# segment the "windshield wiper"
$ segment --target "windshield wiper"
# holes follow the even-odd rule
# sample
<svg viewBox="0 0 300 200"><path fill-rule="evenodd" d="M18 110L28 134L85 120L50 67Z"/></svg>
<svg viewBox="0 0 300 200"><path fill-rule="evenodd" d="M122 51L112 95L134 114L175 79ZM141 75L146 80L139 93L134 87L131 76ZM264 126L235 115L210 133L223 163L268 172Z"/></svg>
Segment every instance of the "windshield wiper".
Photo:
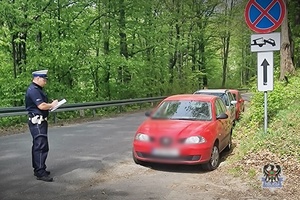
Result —
<svg viewBox="0 0 300 200"><path fill-rule="evenodd" d="M172 120L189 120L193 121L196 120L200 120L196 118L169 118Z"/></svg>

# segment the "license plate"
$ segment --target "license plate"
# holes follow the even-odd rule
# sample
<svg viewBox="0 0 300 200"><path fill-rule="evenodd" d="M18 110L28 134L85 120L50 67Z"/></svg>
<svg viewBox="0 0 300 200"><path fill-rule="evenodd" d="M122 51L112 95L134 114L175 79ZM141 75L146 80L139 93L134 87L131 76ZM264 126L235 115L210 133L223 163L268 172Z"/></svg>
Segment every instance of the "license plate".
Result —
<svg viewBox="0 0 300 200"><path fill-rule="evenodd" d="M179 156L179 150L177 149L172 149L160 148L156 148L158 149L153 149L152 154L158 156L170 156L175 157Z"/></svg>

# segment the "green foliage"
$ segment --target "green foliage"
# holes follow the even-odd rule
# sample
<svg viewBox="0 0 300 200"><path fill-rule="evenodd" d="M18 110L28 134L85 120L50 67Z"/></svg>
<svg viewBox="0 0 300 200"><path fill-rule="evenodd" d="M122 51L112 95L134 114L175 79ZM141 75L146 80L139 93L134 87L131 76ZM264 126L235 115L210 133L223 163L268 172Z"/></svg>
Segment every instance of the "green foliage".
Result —
<svg viewBox="0 0 300 200"><path fill-rule="evenodd" d="M222 58L218 57L218 42L212 36L213 27L208 24L217 22L214 14L220 1L203 2L199 4L194 1L166 1L162 3L156 0L152 2L131 0L122 5L114 1L103 1L91 2L86 0L75 2L68 6L69 2L64 0L52 2L28 0L30 1L0 1L0 21L2 25L0 32L0 73L6 75L0 77L0 107L24 106L24 93L31 80L31 72L45 68L49 69L49 80L45 89L50 99L57 99L66 98L69 103L133 98L181 93L190 93L202 86L202 80L206 75L209 83L215 84L221 75L220 67ZM124 16L118 11L124 9Z"/></svg>
<svg viewBox="0 0 300 200"><path fill-rule="evenodd" d="M275 81L274 90L268 96L268 113L269 117L268 128L268 133L264 135L263 127L261 126L263 122L263 92L254 92L250 106L244 115L234 131L234 136L236 141L239 141L240 145L236 155L231 158L233 160L241 160L245 156L254 153L266 150L271 152L282 158L291 157L289 158L294 158L300 161L300 137L299 133L300 125L300 91L297 89L300 83L300 77L294 77L289 79L289 85L281 82Z"/></svg>
<svg viewBox="0 0 300 200"><path fill-rule="evenodd" d="M163 1L154 0L150 2L133 0L126 1L122 4L117 1L100 0L95 2L86 0L71 2L66 0L54 1L21 1L0 1L0 98L0 107L19 106L24 106L24 93L31 80L31 72L45 68L49 69L49 80L45 89L50 99L56 99L66 98L71 103L133 98L166 95L181 93L191 93L202 87L207 77L208 87L216 88L221 87L223 74L222 65L227 57L223 55L224 37L230 36L230 41L226 81L226 87L235 88L246 85L256 73L255 60L255 55L250 53L249 41L251 33L244 20L243 13L246 1L221 1L217 0L207 1ZM299 46L298 37L294 37L295 47ZM281 104L269 108L275 112ZM270 101L279 101L278 97L270 97ZM291 31L298 33L296 25ZM280 58L276 57L274 63L278 63ZM74 116L69 112L70 117Z"/></svg>
<svg viewBox="0 0 300 200"><path fill-rule="evenodd" d="M299 83L300 85L300 79L297 77L293 77L289 79L290 84L286 84L286 82L283 82L275 81L274 86L274 90L272 91L267 92L267 104L268 117L271 121L275 115L276 116L279 111L282 110L290 108L295 102L295 100L300 98L300 93L298 89L297 90ZM252 87L253 96L251 102L250 112L249 119L248 120L255 123L261 124L263 123L264 113L264 92L260 92L256 90L256 85L253 89Z"/></svg>

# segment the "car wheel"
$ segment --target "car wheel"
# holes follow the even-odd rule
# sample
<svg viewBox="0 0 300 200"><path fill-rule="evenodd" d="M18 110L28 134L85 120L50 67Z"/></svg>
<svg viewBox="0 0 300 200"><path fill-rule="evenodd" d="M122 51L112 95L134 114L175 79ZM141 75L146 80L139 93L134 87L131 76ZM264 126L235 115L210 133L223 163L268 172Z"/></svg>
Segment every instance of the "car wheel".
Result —
<svg viewBox="0 0 300 200"><path fill-rule="evenodd" d="M216 169L219 165L220 161L220 158L219 149L215 143L212 149L211 156L211 157L208 163L204 164L203 163L203 168L208 171L212 171Z"/></svg>
<svg viewBox="0 0 300 200"><path fill-rule="evenodd" d="M232 146L232 130L231 130L229 138L229 142L225 149L226 152L227 150L227 152L231 150Z"/></svg>

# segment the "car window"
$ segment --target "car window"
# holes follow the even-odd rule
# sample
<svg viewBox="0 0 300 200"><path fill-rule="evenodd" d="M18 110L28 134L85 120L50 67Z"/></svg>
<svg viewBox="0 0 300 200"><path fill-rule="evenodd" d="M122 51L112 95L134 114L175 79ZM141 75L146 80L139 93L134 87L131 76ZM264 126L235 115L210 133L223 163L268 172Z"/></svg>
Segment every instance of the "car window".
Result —
<svg viewBox="0 0 300 200"><path fill-rule="evenodd" d="M216 96L221 98L224 102L226 106L229 106L230 105L229 101L230 102L226 93L213 93L203 91L195 93L196 94L206 94Z"/></svg>
<svg viewBox="0 0 300 200"><path fill-rule="evenodd" d="M226 106L222 100L218 99L217 101L219 102L221 111L222 113L226 113L227 109Z"/></svg>
<svg viewBox="0 0 300 200"><path fill-rule="evenodd" d="M212 105L208 102L199 101L187 100L174 100L170 101L164 101L156 110L153 114L152 117L154 119L161 119L180 120L197 120L208 121L212 119L211 106Z"/></svg>
<svg viewBox="0 0 300 200"><path fill-rule="evenodd" d="M230 103L231 101L235 100L235 99L231 92L228 92L229 100Z"/></svg>
<svg viewBox="0 0 300 200"><path fill-rule="evenodd" d="M216 117L222 113L222 110L220 104L218 100L216 100L215 103L215 111Z"/></svg>
<svg viewBox="0 0 300 200"><path fill-rule="evenodd" d="M233 96L236 101L237 99L237 97L235 93L232 93Z"/></svg>

